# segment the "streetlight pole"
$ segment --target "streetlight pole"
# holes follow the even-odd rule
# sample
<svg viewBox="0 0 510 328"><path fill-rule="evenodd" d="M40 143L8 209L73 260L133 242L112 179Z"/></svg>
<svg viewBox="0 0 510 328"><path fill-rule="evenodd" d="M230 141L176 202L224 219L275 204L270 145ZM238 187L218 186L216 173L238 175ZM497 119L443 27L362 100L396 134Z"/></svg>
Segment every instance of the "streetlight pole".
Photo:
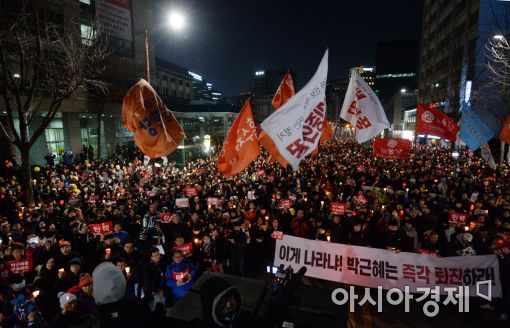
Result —
<svg viewBox="0 0 510 328"><path fill-rule="evenodd" d="M147 81L150 85L151 82L150 79L150 65L149 48L148 35L148 31L146 28L145 33L145 48L146 66L146 73Z"/></svg>

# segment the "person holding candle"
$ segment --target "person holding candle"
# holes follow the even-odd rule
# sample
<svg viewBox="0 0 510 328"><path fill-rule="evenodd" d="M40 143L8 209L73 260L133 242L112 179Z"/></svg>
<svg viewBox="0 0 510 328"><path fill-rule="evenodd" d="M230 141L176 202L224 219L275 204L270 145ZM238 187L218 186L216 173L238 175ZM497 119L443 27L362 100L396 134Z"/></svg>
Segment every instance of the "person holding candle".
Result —
<svg viewBox="0 0 510 328"><path fill-rule="evenodd" d="M192 262L184 258L182 251L176 250L173 255L173 261L167 266L165 274L166 284L172 291L172 295L175 302L183 297L191 287L193 282L196 277L197 273L195 266Z"/></svg>

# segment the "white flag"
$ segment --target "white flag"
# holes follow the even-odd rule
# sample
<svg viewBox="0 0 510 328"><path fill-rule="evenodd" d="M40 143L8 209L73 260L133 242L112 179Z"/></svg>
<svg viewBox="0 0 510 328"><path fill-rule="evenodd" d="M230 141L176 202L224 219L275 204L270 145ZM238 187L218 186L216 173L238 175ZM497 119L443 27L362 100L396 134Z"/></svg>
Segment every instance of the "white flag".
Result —
<svg viewBox="0 0 510 328"><path fill-rule="evenodd" d="M491 169L496 170L497 168L496 164L491 152L490 148L486 142L481 148L481 153L482 157L488 164Z"/></svg>
<svg viewBox="0 0 510 328"><path fill-rule="evenodd" d="M279 152L287 162L291 165L294 170L298 169L300 161L313 151L318 145L320 138L326 113L326 105L325 96L328 66L328 51L327 49L316 72L310 81L297 93L276 111L273 112L267 119L262 122L261 127L267 134L271 138Z"/></svg>
<svg viewBox="0 0 510 328"><path fill-rule="evenodd" d="M378 98L369 86L359 75L356 70L352 70L351 77L343 104L340 117L350 123L356 130L356 138L359 143L365 142L378 135L381 131L390 126L383 108Z"/></svg>
<svg viewBox="0 0 510 328"><path fill-rule="evenodd" d="M507 153L507 161L508 165L510 165L510 147Z"/></svg>

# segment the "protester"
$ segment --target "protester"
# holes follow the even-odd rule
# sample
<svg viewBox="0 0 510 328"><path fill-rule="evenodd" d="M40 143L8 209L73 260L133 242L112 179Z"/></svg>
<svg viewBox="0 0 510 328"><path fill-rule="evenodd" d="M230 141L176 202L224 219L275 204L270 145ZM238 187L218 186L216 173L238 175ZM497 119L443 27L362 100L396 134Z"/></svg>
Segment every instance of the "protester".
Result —
<svg viewBox="0 0 510 328"><path fill-rule="evenodd" d="M492 254L510 241L510 169L502 163L496 172L488 168L477 153L459 148L459 157L453 158L450 150L434 145L415 145L408 160L385 160L373 157L372 150L359 145L351 137L340 137L323 146L315 157L304 159L297 173L270 162L267 153L263 153L244 171L225 180L216 170L217 152L211 152L207 158L190 162L182 169L172 164L154 169L142 164L143 155L132 147L119 147L116 158L93 160L89 149L75 158L67 151L61 164L44 166L34 177L34 204L21 204L25 193L14 170L0 178L0 254L3 260L32 261L32 267L24 273L1 272L0 281L5 301L1 304L5 322L28 325L28 315L18 317L10 301L22 294L28 298L35 289L39 292L35 300L43 319L61 326L77 320L78 314L109 316L108 322L115 321L111 313L129 311L132 303L142 306L142 311L173 303L164 297L166 285L173 289L170 295L180 299L202 272L209 271L256 277L261 274L266 265L272 265L277 239L286 234L327 242L373 247L399 252L419 252L441 256ZM507 257L499 257L504 300L494 307L504 320L510 312L510 271ZM107 293L95 286L108 277L108 272L122 277L124 286L113 299L106 301L96 293ZM89 273L108 265L99 282L93 273L93 290L91 295ZM345 203L345 213L331 213L332 202ZM451 221L451 212L467 215L466 222ZM173 273L187 272L184 279L178 285ZM68 293L61 306L58 292ZM357 200L361 194L367 203Z"/></svg>

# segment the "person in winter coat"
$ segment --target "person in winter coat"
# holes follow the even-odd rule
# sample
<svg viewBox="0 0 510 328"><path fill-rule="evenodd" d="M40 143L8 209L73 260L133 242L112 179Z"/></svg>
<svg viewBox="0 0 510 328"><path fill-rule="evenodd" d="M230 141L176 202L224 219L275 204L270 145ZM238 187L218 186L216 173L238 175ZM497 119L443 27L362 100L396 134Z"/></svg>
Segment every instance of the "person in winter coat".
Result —
<svg viewBox="0 0 510 328"><path fill-rule="evenodd" d="M197 274L196 269L192 262L184 258L182 251L176 250L173 255L173 260L171 264L167 267L165 275L166 281L166 285L172 289L172 294L175 302L176 301L183 297L189 289L190 289Z"/></svg>

